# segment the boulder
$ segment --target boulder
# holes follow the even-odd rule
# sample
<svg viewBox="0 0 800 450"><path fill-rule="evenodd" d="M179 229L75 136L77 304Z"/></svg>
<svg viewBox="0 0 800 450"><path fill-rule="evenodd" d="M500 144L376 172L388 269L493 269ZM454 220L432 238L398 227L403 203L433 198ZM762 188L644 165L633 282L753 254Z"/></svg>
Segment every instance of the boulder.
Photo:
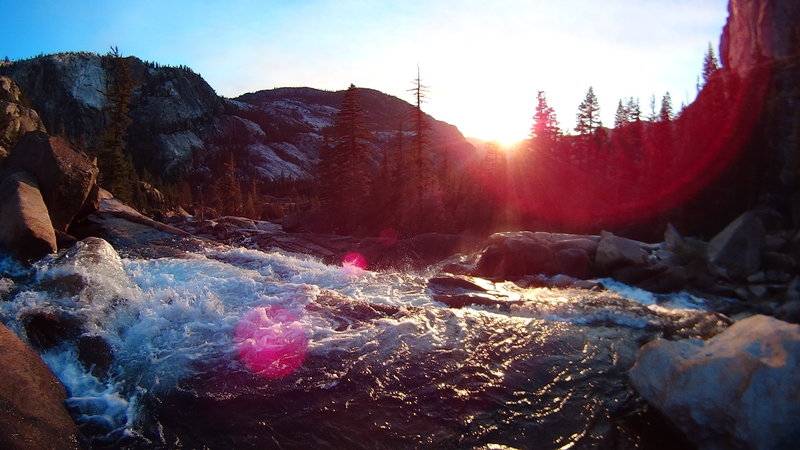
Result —
<svg viewBox="0 0 800 450"><path fill-rule="evenodd" d="M0 323L0 365L2 372L0 379L0 448L9 449L79 449L77 428L64 406L66 395L65 389L36 353L3 325Z"/></svg>
<svg viewBox="0 0 800 450"><path fill-rule="evenodd" d="M707 248L709 261L728 272L732 277L744 278L758 271L761 265L761 252L765 246L765 230L760 218L755 212L745 212L737 218L711 240Z"/></svg>
<svg viewBox="0 0 800 450"><path fill-rule="evenodd" d="M604 232L598 246L595 258L595 262L599 270L605 273L609 273L616 268L626 266L642 266L647 265L649 254L647 250L648 246L647 244L637 241L617 236L610 233Z"/></svg>
<svg viewBox="0 0 800 450"><path fill-rule="evenodd" d="M548 247L524 236L516 236L512 238L506 239L501 242L489 245L482 253L473 274L477 276L483 276L509 280L519 278L525 275L550 272L552 255Z"/></svg>
<svg viewBox="0 0 800 450"><path fill-rule="evenodd" d="M55 251L57 250L56 235L49 219L48 211L34 178L25 172L16 172L3 176L0 182L0 231L0 245L10 250L18 257L28 260L35 260Z"/></svg>
<svg viewBox="0 0 800 450"><path fill-rule="evenodd" d="M99 169L87 156L76 151L63 139L49 136L41 131L29 132L21 138L6 161L9 167L31 173L37 180L54 228L65 232L84 205L97 179Z"/></svg>
<svg viewBox="0 0 800 450"><path fill-rule="evenodd" d="M581 248L566 248L556 251L554 256L555 266L558 273L581 279L588 278L591 266L591 262L587 251Z"/></svg>
<svg viewBox="0 0 800 450"><path fill-rule="evenodd" d="M666 416L700 449L754 448L765 449L781 449L796 448L800 434L800 326L762 315L756 315L742 320L706 342L693 339L677 341L658 340L648 343L640 349L636 363L630 371L630 380L642 397Z"/></svg>

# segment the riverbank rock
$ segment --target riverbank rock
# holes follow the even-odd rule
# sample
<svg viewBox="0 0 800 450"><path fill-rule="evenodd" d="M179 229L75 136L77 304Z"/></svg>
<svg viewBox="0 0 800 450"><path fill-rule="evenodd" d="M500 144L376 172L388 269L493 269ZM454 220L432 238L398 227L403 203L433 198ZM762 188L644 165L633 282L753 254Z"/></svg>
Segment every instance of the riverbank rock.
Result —
<svg viewBox="0 0 800 450"><path fill-rule="evenodd" d="M56 251L57 245L55 232L50 222L47 209L35 179L30 175L24 172L15 172L10 174L3 175L0 181L0 234L0 246L12 251L19 258L29 260L35 260Z"/></svg>
<svg viewBox="0 0 800 450"><path fill-rule="evenodd" d="M757 272L761 265L761 252L765 246L765 231L761 220L756 213L749 211L739 216L709 242L708 251L708 259L717 266L726 270L731 276L745 278Z"/></svg>
<svg viewBox="0 0 800 450"><path fill-rule="evenodd" d="M14 169L27 171L36 178L54 228L60 231L65 231L83 208L96 181L99 172L97 167L87 156L76 151L65 141L58 137L53 137L39 131L26 133L16 145L7 160L8 166Z"/></svg>
<svg viewBox="0 0 800 450"><path fill-rule="evenodd" d="M636 363L630 372L630 380L638 392L651 404L673 421L695 445L702 449L750 448L767 449L795 449L800 436L800 327L766 316L758 315L742 320L706 342L691 339L674 342L663 340L650 342L641 348Z"/></svg>
<svg viewBox="0 0 800 450"><path fill-rule="evenodd" d="M77 428L66 410L64 403L66 396L65 389L35 352L4 326L0 323L0 365L3 369L3 375L0 379L0 447L7 449L79 449Z"/></svg>

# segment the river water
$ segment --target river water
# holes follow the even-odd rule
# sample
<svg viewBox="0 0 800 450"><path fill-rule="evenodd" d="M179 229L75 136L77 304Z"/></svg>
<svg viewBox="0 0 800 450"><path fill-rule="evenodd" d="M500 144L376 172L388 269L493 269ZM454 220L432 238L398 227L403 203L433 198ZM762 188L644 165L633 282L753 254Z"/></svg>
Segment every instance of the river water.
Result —
<svg viewBox="0 0 800 450"><path fill-rule="evenodd" d="M326 265L311 257L236 248L209 248L177 258L122 258L102 242L85 248L88 256L62 255L25 268L6 257L0 259L5 298L0 304L0 319L25 340L30 317L46 313L78 322L79 332L42 350L43 358L69 390L67 405L89 446L97 448L592 448L678 448L684 444L662 419L644 404L628 384L627 374L640 344L657 337L696 336L727 324L705 310L702 301L690 296L656 297L605 279L612 291L529 289L474 280L488 286L496 304L455 309L436 301L427 273L370 272L351 265ZM107 370L98 371L79 361L78 335L96 337L107 343L112 355Z"/></svg>

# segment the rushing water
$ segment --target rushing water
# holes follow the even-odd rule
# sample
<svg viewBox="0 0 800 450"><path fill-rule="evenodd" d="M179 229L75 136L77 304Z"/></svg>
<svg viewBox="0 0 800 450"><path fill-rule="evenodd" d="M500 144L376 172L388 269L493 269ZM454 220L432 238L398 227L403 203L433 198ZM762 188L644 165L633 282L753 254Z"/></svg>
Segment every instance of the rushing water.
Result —
<svg viewBox="0 0 800 450"><path fill-rule="evenodd" d="M353 266L329 266L312 258L242 249L210 249L181 258L121 258L102 241L85 247L87 256L64 255L37 263L31 273L5 257L0 263L6 301L0 303L0 318L23 338L31 316L47 312L79 322L81 335L98 337L108 344L113 355L107 370L91 372L80 360L75 336L44 350L42 357L69 389L68 408L92 447L329 448L632 448L647 445L675 446L671 431L662 427L628 385L627 373L642 342L666 333L693 332L709 324L700 301L687 295L666 299L626 292L644 303L607 292L518 288L510 283L492 285L499 304L452 309L435 300L425 274L369 272ZM620 290L629 288L604 280L609 287Z"/></svg>

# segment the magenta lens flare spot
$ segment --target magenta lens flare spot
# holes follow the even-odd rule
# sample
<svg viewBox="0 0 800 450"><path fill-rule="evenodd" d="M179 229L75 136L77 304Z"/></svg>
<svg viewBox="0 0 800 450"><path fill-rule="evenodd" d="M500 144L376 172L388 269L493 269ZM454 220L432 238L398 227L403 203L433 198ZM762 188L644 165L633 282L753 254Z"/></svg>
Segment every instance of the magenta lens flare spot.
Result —
<svg viewBox="0 0 800 450"><path fill-rule="evenodd" d="M381 231L379 237L379 242L385 246L389 246L393 245L397 242L398 238L398 233L396 229L390 228L386 228Z"/></svg>
<svg viewBox="0 0 800 450"><path fill-rule="evenodd" d="M345 255L342 261L342 269L345 274L355 276L359 275L365 271L367 267L367 261L365 257L361 254L356 252L352 252Z"/></svg>
<svg viewBox="0 0 800 450"><path fill-rule="evenodd" d="M235 341L240 359L255 373L270 378L279 378L295 372L303 363L306 357L308 345L308 339L305 328L299 321L297 315L279 306L265 306L252 309L243 315L236 328L235 335Z"/></svg>

